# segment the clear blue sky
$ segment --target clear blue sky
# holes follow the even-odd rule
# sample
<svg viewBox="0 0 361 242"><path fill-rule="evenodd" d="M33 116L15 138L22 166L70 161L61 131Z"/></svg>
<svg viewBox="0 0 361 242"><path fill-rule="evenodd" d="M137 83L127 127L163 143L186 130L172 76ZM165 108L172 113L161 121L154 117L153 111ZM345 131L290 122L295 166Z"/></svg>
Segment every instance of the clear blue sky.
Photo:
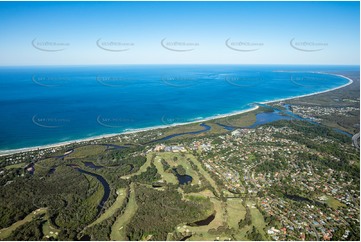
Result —
<svg viewBox="0 0 361 242"><path fill-rule="evenodd" d="M359 2L0 2L0 65L77 65L100 64L224 64L228 63L239 64L359 64L360 60L360 11ZM168 42L184 42L196 44L192 51L171 51L162 47L161 42L165 37ZM101 38L100 46L107 47L102 41L131 44L129 50L120 52L106 51L98 47L95 42ZM41 51L32 46L33 39L38 47L45 42L52 42L57 44L68 44L64 50L55 52ZM230 38L229 43L241 43L257 44L257 51L235 51L225 46L225 41ZM291 47L292 38L294 47L298 42L322 43L322 51L301 51ZM237 44L232 46L243 50L255 49L251 46ZM316 48L307 43L307 46L296 46L307 50ZM53 49L58 46L46 46L45 49ZM183 47L176 46L176 49L188 49Z"/></svg>

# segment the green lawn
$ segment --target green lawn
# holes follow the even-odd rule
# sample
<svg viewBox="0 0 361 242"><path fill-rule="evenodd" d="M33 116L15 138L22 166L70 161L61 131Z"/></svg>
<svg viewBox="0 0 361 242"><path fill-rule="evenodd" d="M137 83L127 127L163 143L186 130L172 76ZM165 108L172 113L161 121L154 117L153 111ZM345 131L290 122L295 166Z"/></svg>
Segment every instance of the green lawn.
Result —
<svg viewBox="0 0 361 242"><path fill-rule="evenodd" d="M87 145L85 146L79 147L74 150L74 152L67 156L66 157L65 159L74 158L80 158L93 157L99 154L104 153L107 147L106 146L98 145Z"/></svg>
<svg viewBox="0 0 361 242"><path fill-rule="evenodd" d="M220 123L226 125L241 127L253 125L252 124L256 121L256 117L257 109L255 113L255 111L251 112L249 112L239 115L226 117L219 120Z"/></svg>
<svg viewBox="0 0 361 242"><path fill-rule="evenodd" d="M161 152L157 153L157 154L160 158L164 158L167 163L172 167L177 167L178 165L182 165L185 169L186 170L186 174L192 176L192 184L199 184L199 177L198 173L194 170L192 168L190 164L187 160L187 156L183 157L181 154L181 153ZM177 161L174 161L173 158L176 157L178 158Z"/></svg>
<svg viewBox="0 0 361 242"><path fill-rule="evenodd" d="M126 197L126 189L124 188L120 188L122 189L118 189L117 192L118 195L115 201L110 208L109 208L95 221L88 226L89 227L90 227L99 223L111 217L116 211L118 209L121 207Z"/></svg>
<svg viewBox="0 0 361 242"><path fill-rule="evenodd" d="M137 211L137 207L135 195L134 184L131 184L129 201L125 209L124 213L119 216L114 223L111 229L111 234L110 236L111 240L120 241L122 241L126 239L125 235L125 226L129 223L131 219Z"/></svg>
<svg viewBox="0 0 361 242"><path fill-rule="evenodd" d="M157 169L159 174L161 175L162 179L166 181L167 183L178 184L178 181L176 177L173 173L167 172L165 172L162 164L161 161L162 158L158 156L157 156L154 161L154 165L155 165Z"/></svg>
<svg viewBox="0 0 361 242"><path fill-rule="evenodd" d="M327 205L334 209L338 209L340 207L345 207L347 206L336 199L330 196L327 196L327 200L326 201Z"/></svg>
<svg viewBox="0 0 361 242"><path fill-rule="evenodd" d="M214 196L213 192L208 189L198 192L190 193L186 194L188 195L193 196L197 196L210 197L208 198L214 197Z"/></svg>
<svg viewBox="0 0 361 242"><path fill-rule="evenodd" d="M55 239L57 238L60 231L59 229L56 229L51 226L48 220L43 224L42 229L42 231L44 235L45 238L49 238L52 237Z"/></svg>
<svg viewBox="0 0 361 242"><path fill-rule="evenodd" d="M1 229L0 232L0 240L2 240L10 236L11 232L15 230L19 227L32 220L35 216L46 213L48 209L44 208L39 208L26 216L24 219L16 222L10 226L6 228Z"/></svg>
<svg viewBox="0 0 361 242"><path fill-rule="evenodd" d="M161 137L167 137L165 136L171 135L176 133L180 133L189 132L198 131L204 128L200 126L200 123L192 123L194 124L182 125L181 125L165 129L166 130L162 130L163 132L163 136Z"/></svg>
<svg viewBox="0 0 361 242"><path fill-rule="evenodd" d="M220 226L226 221L225 212L225 208L224 203L223 203L219 200L213 197L212 196L211 201L213 204L213 210L216 212L215 217L208 225L204 226L199 226L195 227L189 226L182 224L178 226L176 230L183 233L186 232L192 232L193 236L187 240L197 241L200 240L215 240L218 236L219 235L208 234L209 229L216 229ZM197 196L197 193L192 193L188 195L194 196ZM230 237L221 237L225 239ZM198 196L202 196L202 195L198 193Z"/></svg>
<svg viewBox="0 0 361 242"><path fill-rule="evenodd" d="M235 236L236 240L243 241L249 241L249 239L247 237L246 233L252 229L252 225L248 226L247 224L246 226L239 230L237 232L234 236Z"/></svg>
<svg viewBox="0 0 361 242"><path fill-rule="evenodd" d="M20 163L16 164L10 165L3 167L8 170L11 169L23 168L24 167L26 163Z"/></svg>
<svg viewBox="0 0 361 242"><path fill-rule="evenodd" d="M46 175L49 171L56 163L55 159L53 158L49 158L42 160L35 163L34 167L35 169L35 173L39 175Z"/></svg>
<svg viewBox="0 0 361 242"><path fill-rule="evenodd" d="M216 119L205 122L205 123L213 128L210 131L206 132L208 134L219 134L229 132L222 127L215 123L218 122L225 125L236 126L240 126L240 127L252 125L256 120L256 114L266 111L264 108L259 108L253 111L232 116L223 118ZM180 133L196 131L203 129L200 125L201 122L195 123L182 125L170 128L164 129L162 137L164 137L176 133ZM185 137L190 137L201 136L205 135L205 133L201 133L197 135L185 135L178 137L172 139L175 140Z"/></svg>
<svg viewBox="0 0 361 242"><path fill-rule="evenodd" d="M246 211L245 207L242 204L242 199L238 198L231 198L226 200L228 201L226 202L227 206L227 222L229 226L235 229L238 229L238 222L245 217Z"/></svg>
<svg viewBox="0 0 361 242"><path fill-rule="evenodd" d="M264 222L264 218L260 211L252 204L254 204L257 202L249 201L247 203L248 207L249 206L251 214L252 220L252 225L255 226L262 236L265 241L267 237L267 236L264 230L265 226L266 228L266 223Z"/></svg>
<svg viewBox="0 0 361 242"><path fill-rule="evenodd" d="M257 229L262 236L264 241L265 240L269 240L266 238L268 238L264 230L266 226L265 221L264 223L264 218L261 213L255 206L256 202L251 201L247 201L246 203L250 210L252 222L250 226L246 225L242 229L238 229L236 233L234 235L235 239L241 241L250 241L247 237L247 232L251 232L253 225ZM233 222L233 225L235 225L235 221L232 221L232 217L230 221L229 219L230 226ZM234 204L230 206L231 207L237 205L235 204ZM244 210L243 217L245 216L245 212ZM228 208L227 206L227 210L229 209L229 206ZM240 205L243 207L241 204ZM237 226L238 228L238 223Z"/></svg>
<svg viewBox="0 0 361 242"><path fill-rule="evenodd" d="M204 170L200 162L191 154L186 154L186 158L190 158L193 163L197 166L200 173L200 174L204 176L206 180L210 183L211 187L212 185L217 192L219 196L220 193L220 190L217 185L215 181L213 180L208 172Z"/></svg>
<svg viewBox="0 0 361 242"><path fill-rule="evenodd" d="M126 175L121 177L123 179L128 179L133 176L138 175L146 171L149 166L150 166L153 161L152 156L153 158L154 153L152 152L151 152L147 154L147 158L146 162L142 165L138 171L134 173Z"/></svg>
<svg viewBox="0 0 361 242"><path fill-rule="evenodd" d="M88 180L91 188L97 188L97 190L90 196L86 198L83 202L83 204L89 208L89 211L92 212L88 214L91 216L95 216L97 212L97 208L104 194L104 188L98 180L92 176L87 174L84 174L85 176ZM89 219L92 219L90 216Z"/></svg>

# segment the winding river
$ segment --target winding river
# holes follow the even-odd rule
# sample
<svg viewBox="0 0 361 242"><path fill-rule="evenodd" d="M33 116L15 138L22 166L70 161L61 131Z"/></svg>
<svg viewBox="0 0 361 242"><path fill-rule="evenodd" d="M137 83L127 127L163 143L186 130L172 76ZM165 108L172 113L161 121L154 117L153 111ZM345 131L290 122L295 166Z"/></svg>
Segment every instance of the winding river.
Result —
<svg viewBox="0 0 361 242"><path fill-rule="evenodd" d="M78 165L72 164L67 164L67 166L71 167L81 173L89 175L95 177L102 185L104 189L104 193L103 196L100 201L97 208L98 208L98 211L97 216L98 216L102 209L105 203L108 199L110 195L110 187L108 183L101 175L97 174L81 169Z"/></svg>

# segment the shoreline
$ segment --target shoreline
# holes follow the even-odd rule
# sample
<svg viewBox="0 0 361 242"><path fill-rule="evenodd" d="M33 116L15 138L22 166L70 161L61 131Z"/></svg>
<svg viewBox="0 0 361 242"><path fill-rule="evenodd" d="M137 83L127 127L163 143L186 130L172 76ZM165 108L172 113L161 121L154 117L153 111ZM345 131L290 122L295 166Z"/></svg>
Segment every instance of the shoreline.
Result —
<svg viewBox="0 0 361 242"><path fill-rule="evenodd" d="M331 74L320 72L309 72L311 73L315 73L331 75L337 76L348 80L349 82L343 85L326 90L313 93L301 95L299 96L287 98L279 99L273 101L269 101L259 102L262 104L266 104L270 103L283 101L293 99L306 97L320 94L330 92L335 90L340 89L347 86L352 84L353 82L353 80L345 76L338 74Z"/></svg>
<svg viewBox="0 0 361 242"><path fill-rule="evenodd" d="M0 150L0 157L20 153L34 151L38 151L46 149L55 148L72 144L78 143L87 142L124 135L144 132L154 130L186 125L190 124L199 123L211 120L228 117L245 113L257 110L260 107L257 105L251 108L239 111L235 111L227 114L214 115L204 119L181 123L167 124L149 127L147 128L142 128L131 130L126 131L119 133L107 134L85 138L68 141L61 142L45 145L5 150ZM261 104L267 104L271 103L280 102L287 100L306 97L316 95L333 91L347 86L353 83L353 80L343 75L339 74L332 74L321 72L308 72L311 73L315 73L331 75L340 77L348 80L348 83L344 84L340 86L329 89L323 91L291 97L259 102Z"/></svg>

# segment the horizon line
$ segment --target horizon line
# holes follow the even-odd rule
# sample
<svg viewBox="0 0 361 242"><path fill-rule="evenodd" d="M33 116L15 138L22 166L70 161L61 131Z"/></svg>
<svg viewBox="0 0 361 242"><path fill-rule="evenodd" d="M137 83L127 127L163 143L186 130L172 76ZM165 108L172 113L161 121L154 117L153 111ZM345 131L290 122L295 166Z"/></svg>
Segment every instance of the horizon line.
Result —
<svg viewBox="0 0 361 242"><path fill-rule="evenodd" d="M87 66L137 66L143 65L141 66L169 65L167 66L174 65L226 65L242 65L247 66L245 65L254 66L287 66L349 66L360 67L360 64L282 64L276 63L278 64L268 64L266 63L258 64L226 63L159 63L149 64L145 63L141 64L130 63L128 64L53 64L55 65L51 64L45 65L47 64L33 65L0 65L0 67L57 67L62 66L66 67Z"/></svg>

